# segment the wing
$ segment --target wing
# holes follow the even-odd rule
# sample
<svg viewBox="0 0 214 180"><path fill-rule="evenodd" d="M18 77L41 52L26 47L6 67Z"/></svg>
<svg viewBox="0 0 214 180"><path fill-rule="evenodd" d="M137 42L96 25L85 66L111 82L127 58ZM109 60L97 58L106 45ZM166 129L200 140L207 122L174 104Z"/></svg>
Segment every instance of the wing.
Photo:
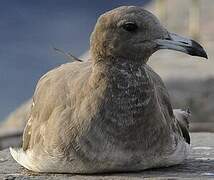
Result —
<svg viewBox="0 0 214 180"><path fill-rule="evenodd" d="M81 93L75 93L76 91L80 91L86 83L91 72L91 62L74 62L72 63L68 63L50 71L41 78L38 83L33 97L33 101L31 109L30 117L26 125L23 136L23 150L25 151L34 147L35 145L42 146L45 144L57 144L56 140L61 143L61 133L67 133L66 128L73 129L69 125L75 123L68 123L67 119L71 119L74 108L78 103L76 99L75 94L81 95ZM81 80L82 77L85 80ZM69 132L73 133L71 130Z"/></svg>
<svg viewBox="0 0 214 180"><path fill-rule="evenodd" d="M170 100L170 97L168 91L159 75L154 72L150 66L146 65L146 68L147 72L150 76L155 85L155 88L157 92L159 100L159 102L161 105L162 110L165 116L168 121L169 124L170 122L173 127L174 125L174 128L173 129L177 131L185 140L186 142L190 144L190 138L188 126L188 120L187 116L182 113L182 117L181 117L180 113L178 118L177 114L179 113L174 113Z"/></svg>

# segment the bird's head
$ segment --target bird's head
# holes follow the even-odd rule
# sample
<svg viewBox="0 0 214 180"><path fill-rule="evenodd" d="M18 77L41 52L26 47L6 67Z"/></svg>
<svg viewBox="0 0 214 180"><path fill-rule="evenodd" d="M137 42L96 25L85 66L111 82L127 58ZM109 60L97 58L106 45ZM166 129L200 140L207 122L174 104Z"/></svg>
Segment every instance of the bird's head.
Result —
<svg viewBox="0 0 214 180"><path fill-rule="evenodd" d="M178 35L169 32L161 25L159 21L154 15L147 11L139 7L131 6L123 6L112 10L100 16L97 22L93 32L91 36L90 49L92 57L96 60L106 59L106 58L110 57L122 59L126 59L134 61L140 61L145 63L152 54L156 51L160 49L170 49L183 52L195 56L199 56L207 58L207 55L203 48L196 42L190 39L182 37Z"/></svg>

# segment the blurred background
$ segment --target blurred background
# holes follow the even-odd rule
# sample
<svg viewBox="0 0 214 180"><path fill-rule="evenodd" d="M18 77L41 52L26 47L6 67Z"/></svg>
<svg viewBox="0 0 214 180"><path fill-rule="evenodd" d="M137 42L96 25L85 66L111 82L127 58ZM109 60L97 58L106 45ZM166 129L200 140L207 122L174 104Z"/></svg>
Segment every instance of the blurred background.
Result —
<svg viewBox="0 0 214 180"><path fill-rule="evenodd" d="M214 132L214 34L214 14L213 10L214 4L214 0L116 0L112 1L94 0L89 3L85 0L72 1L68 0L41 0L31 1L27 0L15 1L1 0L0 13L0 117L0 149L13 145L18 145L21 141L21 137L30 109L31 98L38 79L49 70L68 61L65 57L55 52L53 48L58 48L77 56L87 60L87 51L89 47L89 38L98 17L106 11L122 5L133 5L142 6L156 15L169 31L193 38L201 43L207 51L209 57L209 61L199 58L193 57L177 52L166 50L159 51L152 56L149 63L153 68L162 78L166 84L169 90L174 108L190 108L192 115L190 127L191 131L203 131Z"/></svg>

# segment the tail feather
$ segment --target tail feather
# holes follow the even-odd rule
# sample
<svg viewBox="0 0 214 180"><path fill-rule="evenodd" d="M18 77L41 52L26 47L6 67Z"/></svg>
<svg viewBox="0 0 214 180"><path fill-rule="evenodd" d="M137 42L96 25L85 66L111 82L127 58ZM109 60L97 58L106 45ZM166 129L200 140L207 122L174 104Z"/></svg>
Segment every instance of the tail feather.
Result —
<svg viewBox="0 0 214 180"><path fill-rule="evenodd" d="M54 159L54 158L43 154L43 156L35 156L32 151L25 151L21 148L11 148L10 146L10 152L15 161L16 161L21 165L29 170L37 172L71 172L70 167L65 165L67 165L67 162L62 161L61 159L59 160Z"/></svg>
<svg viewBox="0 0 214 180"><path fill-rule="evenodd" d="M190 143L189 127L189 119L191 115L190 111L189 110L189 109L185 111L180 109L174 109L173 112L180 128L182 132L184 138L189 145Z"/></svg>
<svg viewBox="0 0 214 180"><path fill-rule="evenodd" d="M15 161L16 161L21 165L26 168L30 170L35 171L35 168L32 167L32 163L29 158L29 157L25 151L24 152L22 148L14 148L10 147L9 149L11 154Z"/></svg>

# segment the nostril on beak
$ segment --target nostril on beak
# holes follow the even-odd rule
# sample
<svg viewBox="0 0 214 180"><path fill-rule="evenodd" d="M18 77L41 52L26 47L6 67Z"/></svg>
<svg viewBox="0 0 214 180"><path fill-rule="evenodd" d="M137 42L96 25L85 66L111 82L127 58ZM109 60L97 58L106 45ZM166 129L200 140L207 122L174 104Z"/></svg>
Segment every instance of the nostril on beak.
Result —
<svg viewBox="0 0 214 180"><path fill-rule="evenodd" d="M178 41L184 44L188 45L188 43L186 42Z"/></svg>
<svg viewBox="0 0 214 180"><path fill-rule="evenodd" d="M164 39L166 40L173 40L169 37L168 37L166 38Z"/></svg>

